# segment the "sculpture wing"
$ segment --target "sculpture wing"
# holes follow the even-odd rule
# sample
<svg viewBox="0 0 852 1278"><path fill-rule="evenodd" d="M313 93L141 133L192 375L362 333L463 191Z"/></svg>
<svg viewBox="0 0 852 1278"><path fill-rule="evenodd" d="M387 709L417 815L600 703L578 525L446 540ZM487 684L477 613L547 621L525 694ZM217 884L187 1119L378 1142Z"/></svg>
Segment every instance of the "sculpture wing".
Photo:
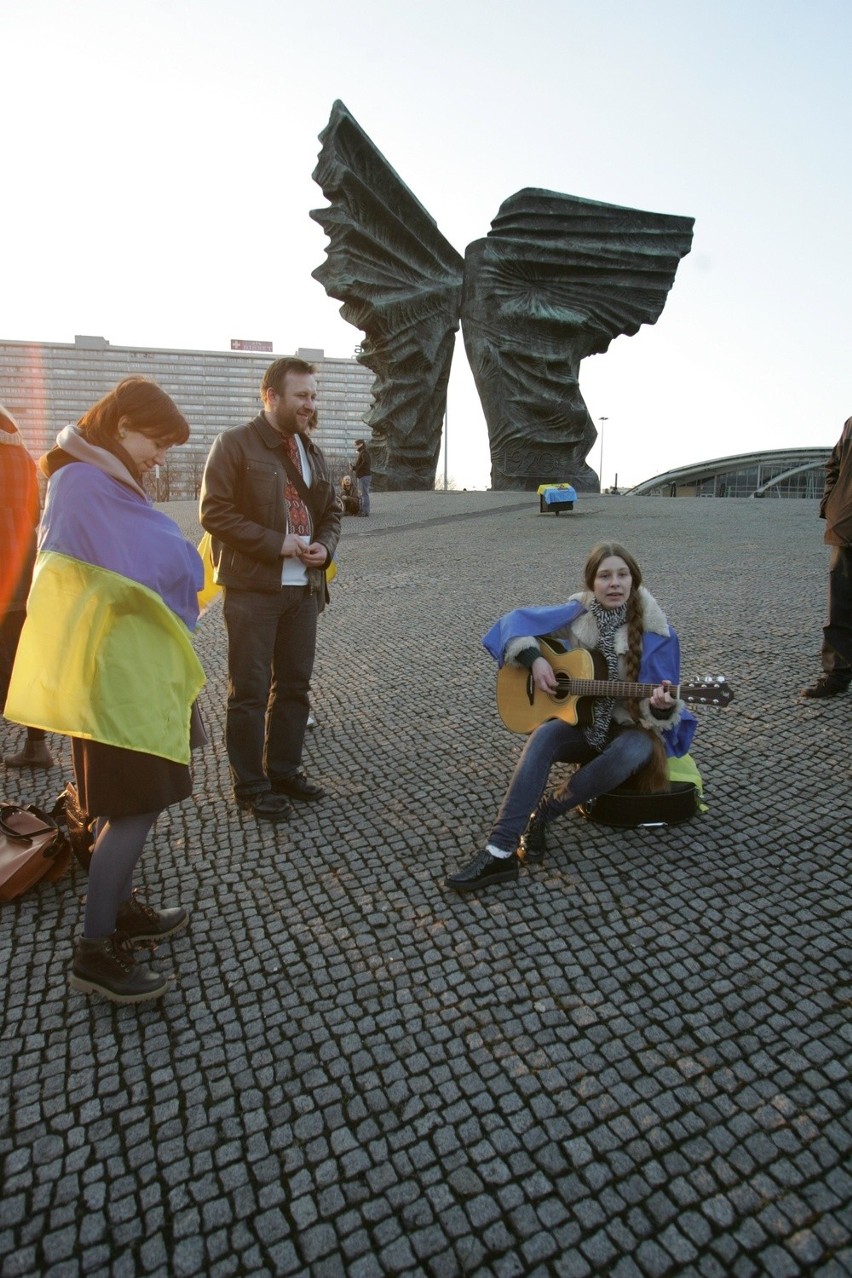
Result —
<svg viewBox="0 0 852 1278"><path fill-rule="evenodd" d="M560 329L577 345L577 358L605 351L614 336L635 334L642 324L653 324L660 316L680 261L691 249L694 220L593 201L566 194L527 188L503 202L486 239L485 267L491 274L496 303L507 319L524 316Z"/></svg>
<svg viewBox="0 0 852 1278"><path fill-rule="evenodd" d="M357 358L377 375L373 390L375 403L368 419L374 433L370 448L380 487L431 487L434 482L455 332L459 325L463 260L438 230L437 225L339 100L321 137L322 146L314 176L331 206L310 212L329 237L325 262L312 273L330 295L343 301L341 316L364 331L363 349Z"/></svg>
<svg viewBox="0 0 852 1278"><path fill-rule="evenodd" d="M488 423L492 455L492 486L518 489L564 478L585 490L596 480L585 460L596 433L579 390L579 365L583 357L605 351L615 336L635 333L642 324L654 323L662 311L679 262L691 247L693 219L600 203L544 190L524 189L502 203L488 236L467 246L462 315L466 347Z"/></svg>

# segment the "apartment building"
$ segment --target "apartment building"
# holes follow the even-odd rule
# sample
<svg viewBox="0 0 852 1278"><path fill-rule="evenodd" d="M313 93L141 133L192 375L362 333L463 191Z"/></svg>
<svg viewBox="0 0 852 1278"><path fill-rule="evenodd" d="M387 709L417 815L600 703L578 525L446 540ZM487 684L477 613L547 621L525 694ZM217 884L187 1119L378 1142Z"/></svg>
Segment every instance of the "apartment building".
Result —
<svg viewBox="0 0 852 1278"><path fill-rule="evenodd" d="M113 346L103 337L77 336L72 344L0 340L0 401L14 414L31 454L38 456L52 445L60 429L80 416L123 377L141 374L157 382L175 401L192 426L192 437L186 445L172 450L158 479L160 500L196 497L209 447L220 432L252 418L260 409L259 386L264 371L277 355L259 350L202 351ZM371 408L373 374L353 358L326 357L323 350L301 348L294 353L318 366L319 422L316 438L339 472L354 454L354 439L370 434L363 417Z"/></svg>

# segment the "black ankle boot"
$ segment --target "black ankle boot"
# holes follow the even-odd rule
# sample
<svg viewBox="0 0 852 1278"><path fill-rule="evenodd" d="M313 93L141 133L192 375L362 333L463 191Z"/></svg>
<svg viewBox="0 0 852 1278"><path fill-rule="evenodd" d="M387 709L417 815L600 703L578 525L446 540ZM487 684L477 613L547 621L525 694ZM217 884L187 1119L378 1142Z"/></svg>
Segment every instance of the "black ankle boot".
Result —
<svg viewBox="0 0 852 1278"><path fill-rule="evenodd" d="M526 864L537 864L543 862L546 851L546 824L542 816L538 813L533 813L526 832L522 837L519 855Z"/></svg>
<svg viewBox="0 0 852 1278"><path fill-rule="evenodd" d="M161 997L168 988L167 978L154 969L135 960L129 942L120 932L104 938L93 940L81 938L76 942L70 984L72 988L83 993L97 993L114 1002L122 1004L141 1002Z"/></svg>
<svg viewBox="0 0 852 1278"><path fill-rule="evenodd" d="M132 941L152 940L157 941L171 936L185 927L188 921L188 914L182 907L175 907L158 910L141 900L134 892L130 899L119 906L116 918L116 930L122 933Z"/></svg>

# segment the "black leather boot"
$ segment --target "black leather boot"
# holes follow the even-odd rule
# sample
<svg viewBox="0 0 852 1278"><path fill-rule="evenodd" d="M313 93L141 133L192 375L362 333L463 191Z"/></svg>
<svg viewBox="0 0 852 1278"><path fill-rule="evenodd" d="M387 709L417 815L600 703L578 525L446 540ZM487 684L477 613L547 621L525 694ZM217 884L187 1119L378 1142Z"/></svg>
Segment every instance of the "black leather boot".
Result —
<svg viewBox="0 0 852 1278"><path fill-rule="evenodd" d="M188 921L188 913L181 907L158 910L143 901L134 893L129 900L119 906L116 917L116 930L125 934L131 941L140 940L159 940L170 936L183 929Z"/></svg>
<svg viewBox="0 0 852 1278"><path fill-rule="evenodd" d="M117 933L95 941L80 937L75 946L72 971L69 980L72 988L83 993L97 993L114 1002L122 1004L143 1002L161 997L167 990L167 978L147 965L135 961L128 939Z"/></svg>

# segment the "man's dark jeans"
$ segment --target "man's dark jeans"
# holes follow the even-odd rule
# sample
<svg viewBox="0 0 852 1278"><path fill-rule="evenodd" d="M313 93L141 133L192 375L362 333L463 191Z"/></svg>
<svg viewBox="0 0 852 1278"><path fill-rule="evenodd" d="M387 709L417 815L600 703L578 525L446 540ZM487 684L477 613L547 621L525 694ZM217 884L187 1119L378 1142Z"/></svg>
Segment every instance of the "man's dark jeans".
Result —
<svg viewBox="0 0 852 1278"><path fill-rule="evenodd" d="M305 586L283 586L275 594L225 588L224 616L228 637L229 685L226 724L226 743L236 798L245 798L270 789L270 783L292 775L300 768L309 704L309 686L314 662L317 621L317 597Z"/></svg>
<svg viewBox="0 0 852 1278"><path fill-rule="evenodd" d="M852 680L852 547L842 546L833 546L829 574L829 622L825 628L821 652L823 671L846 684Z"/></svg>

